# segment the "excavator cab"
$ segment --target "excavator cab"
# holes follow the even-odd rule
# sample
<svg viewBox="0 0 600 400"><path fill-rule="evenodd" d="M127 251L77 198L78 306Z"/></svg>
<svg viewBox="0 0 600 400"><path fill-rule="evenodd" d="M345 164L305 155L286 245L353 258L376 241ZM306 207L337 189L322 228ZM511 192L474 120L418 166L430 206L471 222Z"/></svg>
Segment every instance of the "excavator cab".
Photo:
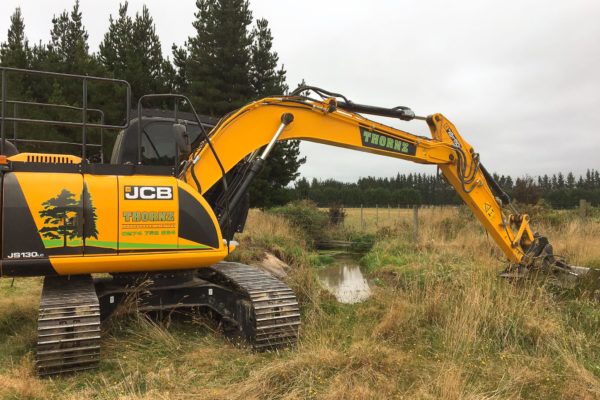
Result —
<svg viewBox="0 0 600 400"><path fill-rule="evenodd" d="M185 133L188 137L190 145L197 144L203 140L201 128L192 113L179 112L176 117L173 112L153 109L143 110L143 115L131 119L129 126L118 133L112 151L110 163L114 165L125 164L132 165L138 163L138 128L141 123L141 164L144 165L177 167L186 153L180 144L178 139L183 133L174 129L180 126L185 127ZM218 122L215 118L200 116L202 127L209 132Z"/></svg>

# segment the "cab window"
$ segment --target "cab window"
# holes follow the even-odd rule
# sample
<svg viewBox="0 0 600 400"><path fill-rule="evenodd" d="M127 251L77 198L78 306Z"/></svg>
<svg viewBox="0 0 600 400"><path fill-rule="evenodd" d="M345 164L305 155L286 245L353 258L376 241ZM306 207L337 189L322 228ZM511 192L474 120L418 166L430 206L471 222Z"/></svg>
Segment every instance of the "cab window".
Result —
<svg viewBox="0 0 600 400"><path fill-rule="evenodd" d="M154 165L171 166L175 165L176 146L171 127L173 123L167 122L155 122L147 125L142 132L142 163L145 165Z"/></svg>

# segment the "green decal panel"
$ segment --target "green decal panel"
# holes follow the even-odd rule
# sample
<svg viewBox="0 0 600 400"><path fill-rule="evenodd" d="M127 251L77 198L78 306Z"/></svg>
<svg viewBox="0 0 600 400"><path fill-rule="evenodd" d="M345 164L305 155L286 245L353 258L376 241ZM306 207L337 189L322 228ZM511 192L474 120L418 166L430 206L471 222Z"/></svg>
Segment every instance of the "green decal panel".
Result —
<svg viewBox="0 0 600 400"><path fill-rule="evenodd" d="M412 143L405 141L377 132L371 131L365 128L361 127L360 130L362 146L401 154L412 155L416 155L416 146Z"/></svg>

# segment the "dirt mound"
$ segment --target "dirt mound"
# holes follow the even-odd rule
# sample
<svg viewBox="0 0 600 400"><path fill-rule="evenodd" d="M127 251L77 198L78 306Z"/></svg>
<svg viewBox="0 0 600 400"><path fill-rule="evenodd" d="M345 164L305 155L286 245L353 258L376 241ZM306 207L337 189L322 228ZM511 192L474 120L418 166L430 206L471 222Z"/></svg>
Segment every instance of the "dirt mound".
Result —
<svg viewBox="0 0 600 400"><path fill-rule="evenodd" d="M271 253L266 251L263 258L259 261L251 264L254 266L256 266L270 273L274 276L278 278L283 278L287 277L287 272L291 267L286 263Z"/></svg>

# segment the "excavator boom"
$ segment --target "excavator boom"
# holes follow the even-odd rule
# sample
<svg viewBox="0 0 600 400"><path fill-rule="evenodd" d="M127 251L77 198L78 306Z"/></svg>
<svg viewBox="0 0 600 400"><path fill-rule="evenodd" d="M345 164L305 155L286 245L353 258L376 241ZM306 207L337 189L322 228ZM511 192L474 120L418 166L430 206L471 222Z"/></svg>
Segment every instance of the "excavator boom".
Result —
<svg viewBox="0 0 600 400"><path fill-rule="evenodd" d="M409 109L405 107L390 109L355 104L348 101L338 101L339 95L326 96L321 101L302 96L293 95L267 98L249 104L226 117L211 131L209 139L212 149L204 143L191 153L181 178L192 185L201 193L205 193L221 180L220 164L226 173L245 158L255 163L265 161L256 153L259 149L271 147L275 142L294 139L306 140L424 164L437 165L443 174L514 266L532 266L533 258L541 256L552 258L551 254L542 254L548 241L534 234L529 224L529 216L517 213L510 203L510 199L481 164L479 154L460 134L455 126L441 114L434 114L427 117L418 117ZM357 112L398 118L404 120L418 119L425 120L431 132L430 138L420 136L376 122L363 116Z"/></svg>

